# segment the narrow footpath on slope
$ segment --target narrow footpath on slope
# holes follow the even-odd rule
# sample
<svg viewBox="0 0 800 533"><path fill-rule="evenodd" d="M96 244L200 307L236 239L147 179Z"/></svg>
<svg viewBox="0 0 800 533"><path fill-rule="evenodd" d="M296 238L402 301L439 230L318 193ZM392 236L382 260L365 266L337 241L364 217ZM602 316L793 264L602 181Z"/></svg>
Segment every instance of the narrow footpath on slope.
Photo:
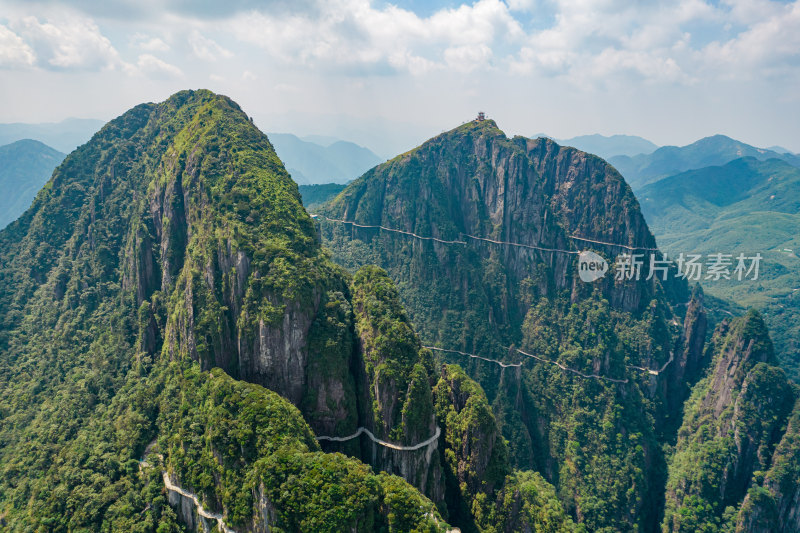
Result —
<svg viewBox="0 0 800 533"><path fill-rule="evenodd" d="M223 514L212 512L205 509L196 494L181 487L172 482L166 470L162 469L161 472L164 485L170 491L176 492L182 496L191 500L196 508L199 516L207 519L216 521L219 529L224 533L238 533L225 525ZM152 450L156 443L154 439L146 448L140 463L140 468L154 466L147 462L148 456L153 454ZM154 454L160 459L163 465L163 454Z"/></svg>
<svg viewBox="0 0 800 533"><path fill-rule="evenodd" d="M339 442L344 442L356 438L362 434L366 434L373 442L387 448L403 451L414 451L428 446L437 441L442 431L437 424L434 435L428 439L415 445L406 446L393 443L377 438L370 430L364 427L359 427L357 431L351 435L344 437L320 436L315 437L317 440L321 440Z"/></svg>

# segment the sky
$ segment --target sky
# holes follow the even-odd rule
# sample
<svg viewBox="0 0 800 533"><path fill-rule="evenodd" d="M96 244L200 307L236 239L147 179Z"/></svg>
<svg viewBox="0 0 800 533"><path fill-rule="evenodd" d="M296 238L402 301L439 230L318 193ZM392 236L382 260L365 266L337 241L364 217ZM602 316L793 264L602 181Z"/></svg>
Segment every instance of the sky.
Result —
<svg viewBox="0 0 800 533"><path fill-rule="evenodd" d="M590 133L640 135L660 145L683 145L719 132L757 146L779 145L800 152L800 2L757 0L480 0L473 2L404 0L392 3L379 0L103 0L0 0L0 122L51 122L70 117L112 119L142 101L161 101L182 88L207 88L234 98L264 131L327 135L357 142L389 157L472 118L482 109L509 135L546 133L559 139Z"/></svg>

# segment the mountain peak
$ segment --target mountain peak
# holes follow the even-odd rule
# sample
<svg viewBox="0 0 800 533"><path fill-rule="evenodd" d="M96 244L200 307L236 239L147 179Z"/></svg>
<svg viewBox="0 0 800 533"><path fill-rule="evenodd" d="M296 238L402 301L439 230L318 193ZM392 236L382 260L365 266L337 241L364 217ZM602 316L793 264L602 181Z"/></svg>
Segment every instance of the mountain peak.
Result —
<svg viewBox="0 0 800 533"><path fill-rule="evenodd" d="M480 120L472 120L444 133L446 135L462 134L464 133L473 132L485 135L487 134L494 135L500 134L505 136L504 132L499 128L495 120L487 118Z"/></svg>

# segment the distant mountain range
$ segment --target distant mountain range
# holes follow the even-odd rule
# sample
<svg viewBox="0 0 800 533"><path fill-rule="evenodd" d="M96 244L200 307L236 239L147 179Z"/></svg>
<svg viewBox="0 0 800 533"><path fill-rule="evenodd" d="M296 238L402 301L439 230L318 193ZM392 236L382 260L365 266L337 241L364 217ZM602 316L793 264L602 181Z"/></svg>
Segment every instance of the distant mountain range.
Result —
<svg viewBox="0 0 800 533"><path fill-rule="evenodd" d="M58 151L38 141L25 139L0 147L0 211L0 230L20 216L30 205L37 193L48 180L54 169L65 159L65 154Z"/></svg>
<svg viewBox="0 0 800 533"><path fill-rule="evenodd" d="M14 123L0 124L0 146L24 139L34 139L46 144L62 152L68 153L89 140L104 124L103 120L70 118L56 123Z"/></svg>
<svg viewBox="0 0 800 533"><path fill-rule="evenodd" d="M366 171L382 161L380 157L370 150L350 142L335 139L331 137L318 136L306 137L315 141L301 139L297 135L282 133L268 133L269 138L279 156L296 182L302 185L333 183L346 183L358 177Z"/></svg>
<svg viewBox="0 0 800 533"><path fill-rule="evenodd" d="M661 248L674 257L681 253L718 253L751 255L759 251L764 256L759 280L744 282L703 280L703 284L709 293L735 302L745 307L754 306L763 310L772 331L778 354L784 367L797 379L800 375L800 257L800 169L778 159L760 161L753 157L739 158L722 166L713 166L689 171L666 178L642 188L638 193L641 208Z"/></svg>
<svg viewBox="0 0 800 533"><path fill-rule="evenodd" d="M725 164L735 159L743 157L753 157L760 160L775 158L783 160L795 166L800 166L800 156L789 153L781 153L768 149L755 147L723 135L716 135L701 139L684 147L668 146L662 147L649 154L642 154L631 157L626 155L616 155L608 159L626 179L633 189L638 189L666 177L689 170Z"/></svg>
<svg viewBox="0 0 800 533"><path fill-rule="evenodd" d="M766 148L768 149L781 154L786 153L797 155L796 153L784 147L778 145L774 145Z"/></svg>
<svg viewBox="0 0 800 533"><path fill-rule="evenodd" d="M588 153L591 153L607 159L618 155L635 156L641 154L648 154L658 149L657 145L646 139L641 137L629 135L618 135L606 136L598 134L576 136L568 139L552 139L563 146L571 146ZM538 137L551 137L539 133Z"/></svg>

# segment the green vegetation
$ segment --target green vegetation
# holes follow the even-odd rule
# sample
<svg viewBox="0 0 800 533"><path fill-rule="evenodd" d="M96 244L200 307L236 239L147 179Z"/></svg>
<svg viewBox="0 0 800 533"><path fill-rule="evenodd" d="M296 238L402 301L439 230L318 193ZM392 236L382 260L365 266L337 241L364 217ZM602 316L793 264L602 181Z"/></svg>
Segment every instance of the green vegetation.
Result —
<svg viewBox="0 0 800 533"><path fill-rule="evenodd" d="M231 100L206 91L184 91L159 104L142 104L107 125L90 142L69 155L21 219L0 233L0 526L8 531L182 531L181 519L169 505L160 470L162 464L180 486L197 494L206 508L225 513L228 525L250 528L269 500L274 531L338 531L348 523L359 531L441 531L447 527L433 504L402 479L376 473L356 459L322 453L299 409L275 392L234 378L264 379L250 364L268 341L282 323L305 320L309 331L293 353L308 349L308 365L315 373L331 367L340 370L306 379L318 392L356 385L344 379L352 353L352 320L347 277L324 256L298 192L266 139ZM356 425L356 412L340 413L337 400L329 410L317 409L310 393L289 379L269 384L316 414L310 422L347 429Z"/></svg>
<svg viewBox="0 0 800 533"><path fill-rule="evenodd" d="M681 253L705 254L716 253L732 254L733 269L737 255L743 252L746 256L763 255L758 280L702 280L708 294L733 302L744 308L755 307L762 312L770 328L780 363L795 380L800 376L800 343L800 261L796 252L800 249L800 169L778 160L759 161L752 158L741 158L719 167L709 167L690 171L661 180L642 189L639 194L643 212L663 249L674 259Z"/></svg>
<svg viewBox="0 0 800 533"><path fill-rule="evenodd" d="M346 187L346 185L334 183L327 184L305 185L299 185L299 191L302 197L303 203L307 209L312 210L334 197Z"/></svg>
<svg viewBox="0 0 800 533"><path fill-rule="evenodd" d="M466 533L594 531L603 532L771 527L779 531L797 530L798 392L778 367L764 322L756 312L720 326L707 348L702 292L682 282L604 280L591 285L576 281L573 255L479 243L444 245L397 234L320 224L334 258L355 272L352 277L330 260L289 176L267 140L233 101L207 91L184 91L159 104L140 105L117 119L65 160L25 214L0 235L0 529L16 532L128 531L165 533L183 531L190 505L171 508L160 470L236 530L313 531L446 532L451 522ZM466 124L368 172L322 208L327 214L448 239L467 234L551 248L577 250L572 234L609 242L623 237L630 246L654 245L630 188L604 161L546 140L507 139L492 121ZM361 426L401 446L439 438L419 450L395 449L364 438L319 444L314 435L348 436ZM523 365L514 368L451 354L435 360L429 343ZM613 246L597 250L613 259Z"/></svg>
<svg viewBox="0 0 800 533"><path fill-rule="evenodd" d="M712 371L696 386L686 406L684 418L670 463L663 531L702 531L710 533L732 531L737 521L737 506L742 505L745 513L749 507L766 505L762 500L772 498L762 487L765 472L772 466L778 471L785 469L786 456L772 454L798 395L781 369L775 367L772 345L762 318L752 310L745 316L719 326L712 339L713 361ZM732 391L739 391L735 398L726 397ZM747 493L749 500L740 504ZM782 487L789 492L793 489Z"/></svg>
<svg viewBox="0 0 800 533"><path fill-rule="evenodd" d="M411 444L428 438L433 417L429 373L432 373L431 353L422 349L401 305L394 284L384 271L375 266L367 266L357 272L353 281L353 304L356 317L356 330L361 339L370 401L373 411L373 420L381 435L388 436L391 440Z"/></svg>
<svg viewBox="0 0 800 533"><path fill-rule="evenodd" d="M520 370L438 351L439 363L459 363L485 393L473 395L477 403L463 413L456 400L439 404L446 395L440 388L452 372L446 371L434 389L438 418L448 444L444 459L450 517L463 531L485 530L505 478L514 471L534 470L554 488L564 512L593 531L627 531L652 527L659 521L659 489L667 475L661 445L672 415L666 397L674 395L678 404L688 385L670 382L655 396L646 374L625 365L659 368L667 362L682 332L671 323L673 303L686 303L689 291L684 283L626 286L622 284L574 285L573 257L468 241L467 245L446 245L381 231L322 221L320 226L325 243L333 249L333 259L352 271L370 262L382 266L397 283L399 295L424 342L509 362L525 361ZM619 240L617 228L629 228L631 244L647 245L652 241L633 195L620 176L601 160L545 140L507 139L493 121L466 123L366 173L319 210L334 219L347 213L350 220L453 240L464 234L565 249L574 248L567 235L575 234L606 241ZM515 352L514 347L588 375L601 375L619 382L584 377ZM464 445L482 460L478 468L471 454L459 456ZM502 202L496 187L502 176L504 190ZM469 439L458 432L471 427ZM612 258L613 249L599 251ZM466 442L478 438L472 449Z"/></svg>
<svg viewBox="0 0 800 533"><path fill-rule="evenodd" d="M444 441L446 445L444 454L450 491L449 507L459 522L466 522L474 528L481 524L480 531L484 531L489 522L481 519L485 509L494 498L510 469L506 442L499 433L491 409L481 388L456 365L446 365L434 391L437 419L440 425L446 428ZM477 524L470 524L474 519Z"/></svg>

